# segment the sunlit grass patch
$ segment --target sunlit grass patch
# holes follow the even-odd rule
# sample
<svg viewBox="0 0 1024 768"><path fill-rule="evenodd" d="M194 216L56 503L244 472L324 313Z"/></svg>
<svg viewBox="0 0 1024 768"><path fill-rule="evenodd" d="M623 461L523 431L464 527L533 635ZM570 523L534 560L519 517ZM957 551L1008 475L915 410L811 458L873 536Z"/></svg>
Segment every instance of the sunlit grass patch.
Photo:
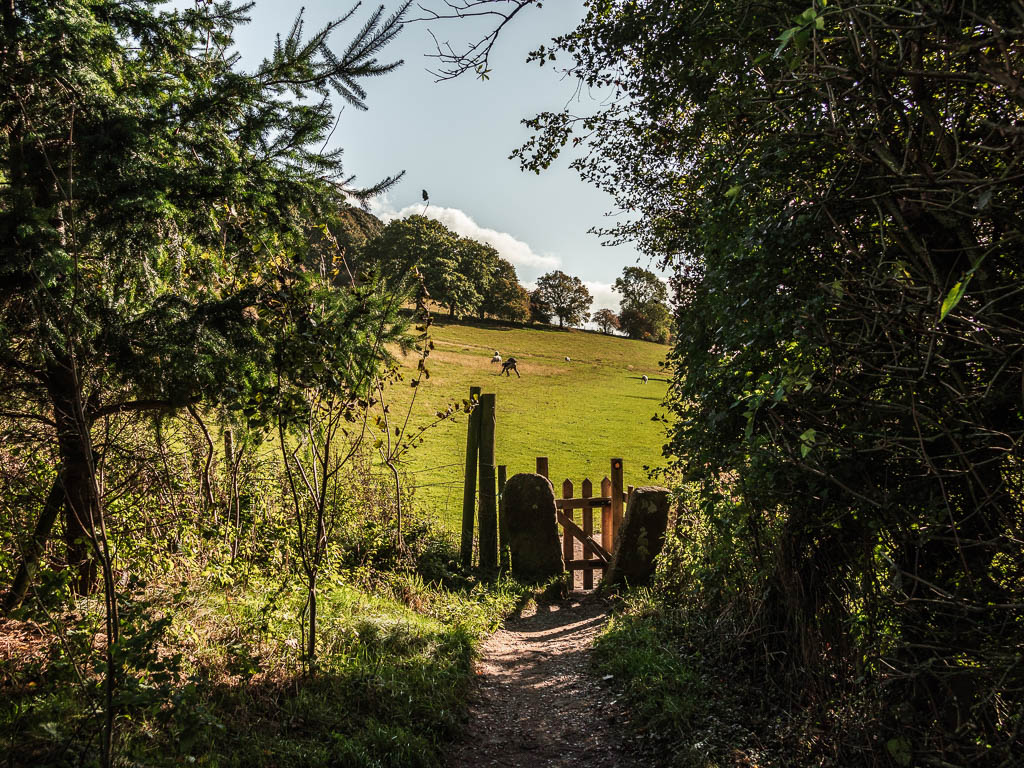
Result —
<svg viewBox="0 0 1024 768"><path fill-rule="evenodd" d="M304 623L302 583L293 576L277 578L254 575L229 585L216 578L152 586L137 595L134 604L145 608L146 616L167 618L159 631L150 632L152 621L139 623L140 635L126 627L125 676L119 688L116 753L132 764L218 766L438 766L446 744L455 737L465 714L465 695L480 640L527 592L515 582L478 583L454 590L424 580L416 571L409 570L358 575L339 573L325 577L319 599L320 617L317 670L306 670L302 656ZM90 763L103 660L83 635L76 649L78 667L86 673L86 684L78 684L51 629L51 654L5 670L0 736L19 757L13 765L58 766ZM101 606L82 600L79 607L94 616ZM97 623L78 617L73 621L95 632Z"/></svg>

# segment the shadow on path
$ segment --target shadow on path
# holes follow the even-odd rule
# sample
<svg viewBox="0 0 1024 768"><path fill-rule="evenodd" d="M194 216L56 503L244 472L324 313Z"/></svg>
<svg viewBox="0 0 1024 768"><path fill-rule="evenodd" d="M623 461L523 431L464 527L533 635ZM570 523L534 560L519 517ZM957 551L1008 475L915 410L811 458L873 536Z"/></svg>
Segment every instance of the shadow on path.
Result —
<svg viewBox="0 0 1024 768"><path fill-rule="evenodd" d="M471 699L470 720L463 738L453 749L447 759L447 768L560 768L578 765L588 768L639 767L622 749L621 726L616 724L623 715L614 702L615 695L599 681L589 659L593 642L608 617L608 605L598 597L575 595L567 601L541 604L512 618L486 642L478 669L478 683Z"/></svg>

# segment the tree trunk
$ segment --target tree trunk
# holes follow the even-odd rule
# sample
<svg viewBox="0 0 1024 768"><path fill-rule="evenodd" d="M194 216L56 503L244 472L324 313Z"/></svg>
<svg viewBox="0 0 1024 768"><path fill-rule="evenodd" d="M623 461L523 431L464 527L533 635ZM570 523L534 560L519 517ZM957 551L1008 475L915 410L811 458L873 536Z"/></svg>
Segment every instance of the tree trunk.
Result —
<svg viewBox="0 0 1024 768"><path fill-rule="evenodd" d="M49 366L47 380L57 428L57 440L61 458L61 470L59 481L64 490L65 536L68 567L76 570L75 589L79 594L88 594L95 589L97 582L97 562L90 543L94 527L98 524L99 508L92 480L92 467L84 432L90 427L85 415L79 412L83 398L77 387L69 360L59 360Z"/></svg>
<svg viewBox="0 0 1024 768"><path fill-rule="evenodd" d="M36 525L32 536L26 544L23 554L22 560L9 591L4 598L2 609L5 615L20 607L24 600L35 573L39 559L48 540L54 523L64 506L64 489L60 479L61 468L58 468L58 475L54 480Z"/></svg>
<svg viewBox="0 0 1024 768"><path fill-rule="evenodd" d="M316 575L311 575L308 586L309 620L309 627L308 642L306 651L308 668L311 673L315 673L316 669L316 647L317 625L317 582Z"/></svg>

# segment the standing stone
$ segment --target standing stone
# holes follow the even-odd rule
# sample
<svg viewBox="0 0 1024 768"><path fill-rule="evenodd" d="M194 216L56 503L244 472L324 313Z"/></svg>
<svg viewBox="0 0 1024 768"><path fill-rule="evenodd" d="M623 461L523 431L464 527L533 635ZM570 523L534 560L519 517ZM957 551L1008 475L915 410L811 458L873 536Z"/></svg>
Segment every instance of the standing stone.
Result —
<svg viewBox="0 0 1024 768"><path fill-rule="evenodd" d="M554 490L549 480L540 474L519 473L507 479L501 499L501 507L508 533L512 575L526 582L540 582L562 574L564 570L558 531Z"/></svg>
<svg viewBox="0 0 1024 768"><path fill-rule="evenodd" d="M659 487L638 487L633 490L624 520L620 528L609 571L604 581L608 586L620 584L634 586L650 584L655 568L655 559L663 547L669 512L668 489Z"/></svg>

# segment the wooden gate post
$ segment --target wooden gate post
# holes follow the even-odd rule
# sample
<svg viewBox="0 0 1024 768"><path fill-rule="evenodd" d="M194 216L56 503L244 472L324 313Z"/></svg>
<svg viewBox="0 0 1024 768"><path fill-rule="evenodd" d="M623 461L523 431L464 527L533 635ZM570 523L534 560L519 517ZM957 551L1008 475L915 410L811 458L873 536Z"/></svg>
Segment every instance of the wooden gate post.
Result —
<svg viewBox="0 0 1024 768"><path fill-rule="evenodd" d="M539 474L549 479L548 459L547 457L536 457L536 474Z"/></svg>
<svg viewBox="0 0 1024 768"><path fill-rule="evenodd" d="M495 393L481 395L480 400L481 414L480 419L479 466L479 566L483 569L496 569L498 565L498 532L495 451Z"/></svg>
<svg viewBox="0 0 1024 768"><path fill-rule="evenodd" d="M462 518L461 545L460 551L462 567L469 569L472 565L474 518L476 495L477 460L479 441L480 411L479 402L481 387L470 387L470 401L473 407L468 420Z"/></svg>
<svg viewBox="0 0 1024 768"><path fill-rule="evenodd" d="M503 494L507 478L507 469L506 465L498 465L497 470L498 514L499 550L499 567L503 570L507 570L510 566L510 559L507 524L503 505L501 503L501 498Z"/></svg>
<svg viewBox="0 0 1024 768"><path fill-rule="evenodd" d="M621 458L613 458L611 461L611 479L612 487L611 498L613 546L617 537L622 521L624 512L624 491L623 462Z"/></svg>

